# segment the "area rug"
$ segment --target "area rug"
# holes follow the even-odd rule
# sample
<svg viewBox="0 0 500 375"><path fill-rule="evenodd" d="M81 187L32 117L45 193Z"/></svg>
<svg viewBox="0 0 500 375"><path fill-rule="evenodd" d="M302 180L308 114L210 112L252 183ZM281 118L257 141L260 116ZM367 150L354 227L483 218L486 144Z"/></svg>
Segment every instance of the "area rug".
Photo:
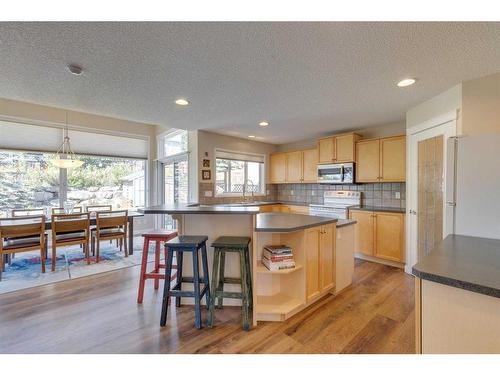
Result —
<svg viewBox="0 0 500 375"><path fill-rule="evenodd" d="M74 246L58 249L56 265L56 270L51 273L51 259L46 259L46 273L41 273L41 260L38 252L16 254L10 265L6 265L5 272L2 273L2 279L0 282L0 294L61 281L68 280L129 267L135 266L140 264L142 257L142 237L134 238L134 254L125 257L124 251L120 252L119 248L107 241L101 242L99 261L97 264L95 257L91 257L91 264L87 265L86 259L82 250L79 246ZM154 253L154 243L150 244L149 253ZM154 256L149 255L148 260L153 260Z"/></svg>

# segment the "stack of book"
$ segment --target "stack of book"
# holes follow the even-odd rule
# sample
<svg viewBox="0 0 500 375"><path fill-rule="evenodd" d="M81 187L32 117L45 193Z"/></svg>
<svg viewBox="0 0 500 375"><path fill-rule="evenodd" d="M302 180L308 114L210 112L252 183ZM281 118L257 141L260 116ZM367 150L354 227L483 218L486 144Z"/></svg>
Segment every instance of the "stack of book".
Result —
<svg viewBox="0 0 500 375"><path fill-rule="evenodd" d="M295 268L295 263L292 250L291 248L285 245L265 245L263 251L262 263L270 270L273 271L286 269Z"/></svg>

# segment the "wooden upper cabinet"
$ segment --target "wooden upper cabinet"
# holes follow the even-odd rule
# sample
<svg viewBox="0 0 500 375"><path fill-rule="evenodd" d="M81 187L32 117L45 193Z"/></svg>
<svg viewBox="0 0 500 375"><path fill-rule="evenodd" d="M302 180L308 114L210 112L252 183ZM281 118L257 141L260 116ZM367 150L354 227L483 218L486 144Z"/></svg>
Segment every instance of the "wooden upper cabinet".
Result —
<svg viewBox="0 0 500 375"><path fill-rule="evenodd" d="M318 149L319 163L321 164L336 163L351 162L355 161L355 143L362 137L357 134L351 133L318 139Z"/></svg>
<svg viewBox="0 0 500 375"><path fill-rule="evenodd" d="M301 182L308 183L317 183L317 178L318 150L316 149L303 150L303 181Z"/></svg>
<svg viewBox="0 0 500 375"><path fill-rule="evenodd" d="M373 140L367 140L361 141L356 144L356 173L355 178L356 182L378 182L380 179L380 139L375 139Z"/></svg>
<svg viewBox="0 0 500 375"><path fill-rule="evenodd" d="M270 183L282 183L286 182L286 154L274 154L270 155Z"/></svg>
<svg viewBox="0 0 500 375"><path fill-rule="evenodd" d="M318 155L319 163L333 163L336 158L336 143L334 137L325 138L319 139L318 144Z"/></svg>
<svg viewBox="0 0 500 375"><path fill-rule="evenodd" d="M406 136L399 136L397 137L384 138L380 140L381 170L380 176L382 181L404 181L406 177Z"/></svg>
<svg viewBox="0 0 500 375"><path fill-rule="evenodd" d="M400 136L377 139L359 141L356 145L356 182L404 182L406 175L406 136Z"/></svg>
<svg viewBox="0 0 500 375"><path fill-rule="evenodd" d="M405 258L404 253L404 214L400 213L391 213L377 212L375 215L375 250L374 254L376 257L399 262L404 262Z"/></svg>
<svg viewBox="0 0 500 375"><path fill-rule="evenodd" d="M369 211L362 211L354 210L350 212L350 218L356 220L357 222L355 225L355 252L362 253L366 255L373 256L374 254L374 213Z"/></svg>
<svg viewBox="0 0 500 375"><path fill-rule="evenodd" d="M358 134L350 133L352 134L340 135L335 137L336 149L335 163L352 162L355 160L355 143L361 138Z"/></svg>
<svg viewBox="0 0 500 375"><path fill-rule="evenodd" d="M302 151L297 151L291 152L286 153L286 181L293 183L298 183L302 182L303 170L302 165L303 167L302 160Z"/></svg>

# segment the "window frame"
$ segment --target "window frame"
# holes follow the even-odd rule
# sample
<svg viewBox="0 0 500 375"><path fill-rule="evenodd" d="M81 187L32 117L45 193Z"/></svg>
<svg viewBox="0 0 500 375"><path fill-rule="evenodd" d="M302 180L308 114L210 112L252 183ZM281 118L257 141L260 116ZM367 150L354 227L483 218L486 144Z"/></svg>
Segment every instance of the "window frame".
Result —
<svg viewBox="0 0 500 375"><path fill-rule="evenodd" d="M214 197L246 197L250 195L253 197L262 197L267 196L266 185L266 175L267 155L263 154L243 152L238 151L219 148L215 148L213 153L214 157L213 170L213 179L214 189L213 193ZM247 160L231 159L231 160L239 161L244 162L244 181L245 181L243 190L241 193L237 192L231 192L217 193L217 159L230 160L230 159L220 158L217 157L218 151L226 153L232 153L241 155L245 155L262 158L262 165L259 172L260 188L260 192L250 193L246 192L246 183L248 179L248 162L253 162Z"/></svg>

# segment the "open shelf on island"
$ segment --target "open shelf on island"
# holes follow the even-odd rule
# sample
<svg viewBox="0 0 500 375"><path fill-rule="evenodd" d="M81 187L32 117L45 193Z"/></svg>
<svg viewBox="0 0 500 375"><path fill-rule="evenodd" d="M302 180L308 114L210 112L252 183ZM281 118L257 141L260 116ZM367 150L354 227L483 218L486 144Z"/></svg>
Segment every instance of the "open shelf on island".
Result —
<svg viewBox="0 0 500 375"><path fill-rule="evenodd" d="M257 266L256 272L262 274L289 274L301 269L304 267L300 264L295 264L297 265L293 268L278 270L270 270L263 265L259 259L259 262Z"/></svg>
<svg viewBox="0 0 500 375"><path fill-rule="evenodd" d="M282 293L266 296L257 296L257 314L266 316L267 320L278 321L286 320L290 316L297 312L305 303L297 298L286 295Z"/></svg>

